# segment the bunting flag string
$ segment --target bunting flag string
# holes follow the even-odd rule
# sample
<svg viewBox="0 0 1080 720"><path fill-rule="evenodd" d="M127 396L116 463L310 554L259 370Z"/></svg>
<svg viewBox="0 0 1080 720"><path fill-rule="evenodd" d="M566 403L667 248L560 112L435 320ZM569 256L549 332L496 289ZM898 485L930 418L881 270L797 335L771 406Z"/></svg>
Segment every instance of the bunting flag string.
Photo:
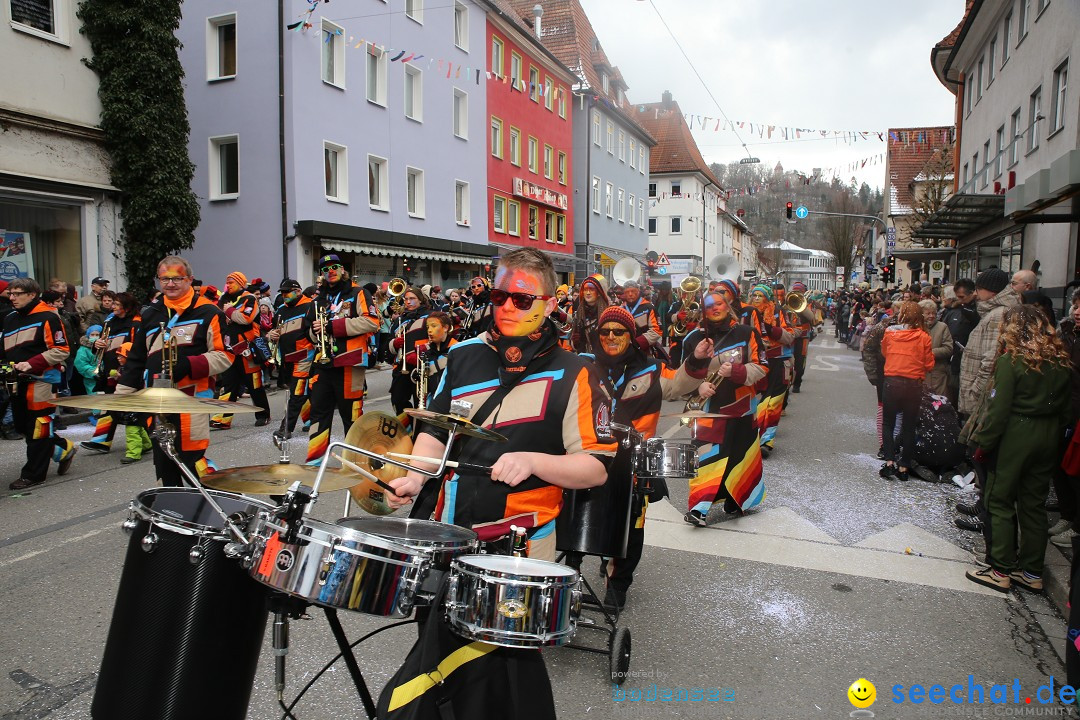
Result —
<svg viewBox="0 0 1080 720"><path fill-rule="evenodd" d="M868 167L885 163L885 153L880 153L875 155L865 157L840 166L821 169L820 174L808 175L801 173L793 173L798 182L808 186L815 180L821 180L826 177L833 178ZM725 189L727 198L749 196L771 190L791 190L792 182L791 177L786 177L782 180L773 180L766 182L737 187L729 187ZM653 197L651 206L655 207L657 199Z"/></svg>

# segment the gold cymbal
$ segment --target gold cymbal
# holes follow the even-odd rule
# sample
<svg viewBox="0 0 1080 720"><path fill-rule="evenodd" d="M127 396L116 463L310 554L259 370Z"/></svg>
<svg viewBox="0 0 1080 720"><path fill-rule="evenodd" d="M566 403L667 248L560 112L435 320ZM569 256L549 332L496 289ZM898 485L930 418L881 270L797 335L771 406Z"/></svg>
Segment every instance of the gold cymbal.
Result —
<svg viewBox="0 0 1080 720"><path fill-rule="evenodd" d="M686 410L677 412L662 414L661 417L669 418L674 417L692 419L721 418L725 415L714 413L708 413L703 411Z"/></svg>
<svg viewBox="0 0 1080 720"><path fill-rule="evenodd" d="M72 397L58 397L50 401L57 406L121 412L128 412L158 414L208 414L212 415L224 412L234 414L256 413L259 409L252 405L190 396L177 388L151 387L133 393L108 395L100 394Z"/></svg>
<svg viewBox="0 0 1080 720"><path fill-rule="evenodd" d="M314 485L318 467L312 466L281 463L272 465L248 466L222 469L204 476L200 481L209 488L252 495L283 495L291 484L298 480L309 487ZM363 480L360 476L334 468L327 468L319 488L319 492L329 492L349 488Z"/></svg>
<svg viewBox="0 0 1080 720"><path fill-rule="evenodd" d="M436 413L428 410L406 409L405 413L421 422L445 429L456 428L459 435L466 435L489 441L506 442L507 438L499 433L476 424L466 419L453 415Z"/></svg>
<svg viewBox="0 0 1080 720"><path fill-rule="evenodd" d="M345 437L345 443L382 455L389 452L410 453L414 444L407 429L395 416L382 412L366 412L353 424ZM350 493L357 504L368 513L375 515L388 515L395 510L385 503L386 490L359 475L359 481L350 488ZM358 466L387 483L406 474L406 470L390 464L384 464L352 451L343 450L342 455L344 459Z"/></svg>

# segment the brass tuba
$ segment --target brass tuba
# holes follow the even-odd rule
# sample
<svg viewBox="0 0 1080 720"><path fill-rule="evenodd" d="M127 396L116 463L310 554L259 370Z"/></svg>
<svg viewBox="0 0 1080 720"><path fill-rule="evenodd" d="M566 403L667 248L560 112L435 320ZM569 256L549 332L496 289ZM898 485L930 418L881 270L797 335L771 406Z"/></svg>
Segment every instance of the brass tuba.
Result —
<svg viewBox="0 0 1080 720"><path fill-rule="evenodd" d="M720 254L713 258L709 263L708 268L709 276L714 280L718 281L727 279L737 282L741 276L741 270L738 259L734 255L728 254Z"/></svg>
<svg viewBox="0 0 1080 720"><path fill-rule="evenodd" d="M785 300L784 307L791 312L798 314L807 308L807 300L804 294L796 291L787 293Z"/></svg>
<svg viewBox="0 0 1080 720"><path fill-rule="evenodd" d="M400 313L402 305L400 299L408 288L408 285L404 279L399 277L394 277L388 284L387 293L392 299L390 306L393 313Z"/></svg>
<svg viewBox="0 0 1080 720"><path fill-rule="evenodd" d="M688 332L688 324L699 321L701 309L700 305L696 300L698 292L702 286L702 281L700 277L691 275L683 279L679 284L680 298L683 303L686 314L685 323L681 323L677 318L669 327L669 337L685 337Z"/></svg>

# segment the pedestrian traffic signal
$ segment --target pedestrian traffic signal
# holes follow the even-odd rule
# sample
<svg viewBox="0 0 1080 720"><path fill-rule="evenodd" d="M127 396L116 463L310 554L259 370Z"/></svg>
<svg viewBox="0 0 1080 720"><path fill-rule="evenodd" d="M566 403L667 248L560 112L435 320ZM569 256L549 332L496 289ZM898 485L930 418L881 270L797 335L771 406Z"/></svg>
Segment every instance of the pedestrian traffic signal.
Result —
<svg viewBox="0 0 1080 720"><path fill-rule="evenodd" d="M888 265L889 273L892 278L895 278L895 258L893 255L889 255L887 265Z"/></svg>
<svg viewBox="0 0 1080 720"><path fill-rule="evenodd" d="M789 221L792 219L793 209L793 202L789 201L786 204L786 217Z"/></svg>
<svg viewBox="0 0 1080 720"><path fill-rule="evenodd" d="M887 285L892 281L890 269L887 265L882 267L880 273L883 284Z"/></svg>

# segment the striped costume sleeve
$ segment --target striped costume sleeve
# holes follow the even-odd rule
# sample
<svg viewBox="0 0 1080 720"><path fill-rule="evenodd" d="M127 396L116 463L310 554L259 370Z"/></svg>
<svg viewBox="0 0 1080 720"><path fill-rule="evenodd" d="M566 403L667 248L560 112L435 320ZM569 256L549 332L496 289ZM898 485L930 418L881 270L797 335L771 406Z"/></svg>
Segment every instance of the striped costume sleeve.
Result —
<svg viewBox="0 0 1080 720"><path fill-rule="evenodd" d="M586 365L579 370L574 381L575 384L564 412L562 427L563 443L567 454L587 452L599 455L613 456L617 448L617 443L601 441L597 429L598 421L604 417L610 417L610 400L603 388L598 375L592 365Z"/></svg>

